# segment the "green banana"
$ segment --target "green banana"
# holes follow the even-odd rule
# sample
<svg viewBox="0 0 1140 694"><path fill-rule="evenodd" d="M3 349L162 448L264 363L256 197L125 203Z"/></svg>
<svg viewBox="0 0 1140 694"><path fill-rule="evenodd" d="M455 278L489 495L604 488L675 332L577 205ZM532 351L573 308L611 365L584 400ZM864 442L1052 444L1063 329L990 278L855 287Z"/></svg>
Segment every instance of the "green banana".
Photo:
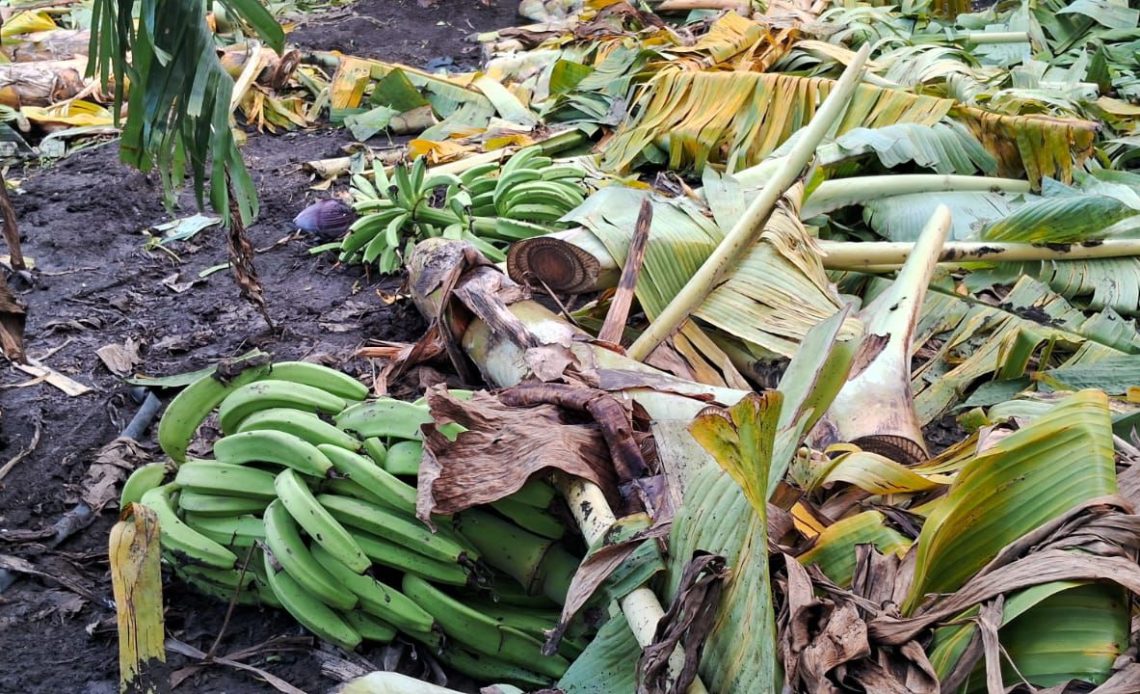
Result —
<svg viewBox="0 0 1140 694"><path fill-rule="evenodd" d="M352 610L340 613L343 620L366 640L381 643L389 643L397 636L397 629L384 621L364 612Z"/></svg>
<svg viewBox="0 0 1140 694"><path fill-rule="evenodd" d="M356 379L339 371L320 364L301 361L286 361L276 363L271 365L270 378L287 381L315 387L346 400L362 402L369 394L368 387Z"/></svg>
<svg viewBox="0 0 1140 694"><path fill-rule="evenodd" d="M218 420L224 434L231 434L236 430L241 421L255 412L271 408L291 408L309 412L320 411L329 414L337 414L348 405L343 398L316 387L284 380L266 379L239 387L224 398L219 408Z"/></svg>
<svg viewBox="0 0 1140 694"><path fill-rule="evenodd" d="M442 662L458 672L480 682L487 682L511 684L524 688L524 692L548 688L551 683L551 678L485 654L481 654L455 644L447 644L437 656Z"/></svg>
<svg viewBox="0 0 1140 694"><path fill-rule="evenodd" d="M475 197L492 194L497 184L497 176L495 177L489 177L478 180L468 185L468 191L474 201ZM493 203L493 198L489 198L491 199Z"/></svg>
<svg viewBox="0 0 1140 694"><path fill-rule="evenodd" d="M155 512L159 523L160 540L164 549L174 554L180 561L190 564L199 564L224 569L233 568L237 561L236 555L225 547L196 531L179 519L173 505L172 495L176 488L174 485L165 485L146 491L138 502Z"/></svg>
<svg viewBox="0 0 1140 694"><path fill-rule="evenodd" d="M363 450L377 465L384 466L387 455L387 449L381 439L377 437L370 437L363 440Z"/></svg>
<svg viewBox="0 0 1140 694"><path fill-rule="evenodd" d="M313 549L313 556L345 587L359 600L359 609L383 620L402 630L413 632L429 631L434 623L433 618L413 601L398 591L367 575L357 575L318 546Z"/></svg>
<svg viewBox="0 0 1140 694"><path fill-rule="evenodd" d="M265 552L264 563L266 576L270 589L286 611L305 627L322 639L351 651L359 645L362 639L360 634L349 625L333 610L305 590L286 572L277 565L271 552Z"/></svg>
<svg viewBox="0 0 1140 694"><path fill-rule="evenodd" d="M566 528L559 520L547 512L508 498L505 498L491 504L492 508L521 527L544 538L555 540L561 539L565 535Z"/></svg>
<svg viewBox="0 0 1140 694"><path fill-rule="evenodd" d="M399 232L411 219L411 212L403 211L392 218L381 233L374 237L367 245L364 250L362 259L364 263L372 263L385 251L391 248L398 248L400 240Z"/></svg>
<svg viewBox="0 0 1140 694"><path fill-rule="evenodd" d="M566 214L567 210L548 204L534 203L516 204L503 211L502 215L517 220L535 222L557 222Z"/></svg>
<svg viewBox="0 0 1140 694"><path fill-rule="evenodd" d="M231 393L266 376L269 371L269 364L259 364L246 369L227 381L220 380L214 372L202 377L182 390L168 405L159 423L157 436L161 449L176 463L184 462L189 444L198 428L210 413Z"/></svg>
<svg viewBox="0 0 1140 694"><path fill-rule="evenodd" d="M190 488L183 488L179 493L178 506L181 510L191 512L201 516L223 517L228 516L237 516L245 514L260 514L269 503L269 499L219 495Z"/></svg>
<svg viewBox="0 0 1140 694"><path fill-rule="evenodd" d="M381 437L393 437L405 439L421 439L420 425L433 421L426 406L416 406L406 402L389 398L383 398L378 400L353 405L345 409L334 417L337 427L343 430L355 433L362 438Z"/></svg>
<svg viewBox="0 0 1140 694"><path fill-rule="evenodd" d="M368 558L378 564L407 573L412 573L437 583L458 586L465 586L473 582L472 573L462 565L430 559L415 551L403 546L357 530L353 536Z"/></svg>
<svg viewBox="0 0 1140 694"><path fill-rule="evenodd" d="M218 586L227 588L231 590L246 589L254 583L255 577L253 573L247 570L243 572L240 568L224 569L187 565L179 568L184 574L197 577L211 582Z"/></svg>
<svg viewBox="0 0 1140 694"><path fill-rule="evenodd" d="M428 177L421 186L421 190L426 194L430 194L440 187L446 187L449 189L461 187L465 184L462 178L454 174L443 172L437 172Z"/></svg>
<svg viewBox="0 0 1140 694"><path fill-rule="evenodd" d="M291 469L286 469L277 476L275 483L279 498L291 515L312 539L358 574L369 568L372 564L349 533L314 496L297 473ZM371 505L359 501L350 499L353 503Z"/></svg>
<svg viewBox="0 0 1140 694"><path fill-rule="evenodd" d="M562 676L570 663L560 655L542 656L542 642L516 629L499 625L496 621L448 595L417 576L406 574L403 579L403 592L433 616L442 629L445 635L477 652L495 657L508 663L532 669L538 673L556 679Z"/></svg>
<svg viewBox="0 0 1140 694"><path fill-rule="evenodd" d="M369 492L366 488L355 482L347 479L337 478L322 481L318 488L321 493L329 493L342 496L346 496L380 505L385 505L382 499Z"/></svg>
<svg viewBox="0 0 1140 694"><path fill-rule="evenodd" d="M328 494L320 494L316 500L336 519L351 527L371 533L389 541L401 544L430 558L445 562L477 561L479 557L441 526L434 534L418 520L380 506L356 499Z"/></svg>
<svg viewBox="0 0 1140 694"><path fill-rule="evenodd" d="M545 610L558 609L559 605L544 595L531 595L510 576L497 572L493 572L489 578L491 596L499 604L527 609ZM477 593L474 599L478 599L483 593Z"/></svg>
<svg viewBox="0 0 1140 694"><path fill-rule="evenodd" d="M139 467L134 470L124 483L120 496L120 509L124 509L131 503L138 502L144 493L161 485L166 472L165 463L151 463Z"/></svg>
<svg viewBox="0 0 1140 694"><path fill-rule="evenodd" d="M477 509L470 509L454 517L454 526L466 540L474 544L482 556L484 563L510 576L530 594L542 593L559 604L564 603L571 579L580 562L555 541L537 535L493 514Z"/></svg>
<svg viewBox="0 0 1140 694"><path fill-rule="evenodd" d="M422 458L423 448L422 441L408 440L393 444L388 450L384 463L385 469L393 475L412 476L417 476Z"/></svg>
<svg viewBox="0 0 1140 694"><path fill-rule="evenodd" d="M421 155L415 159L410 176L412 190L416 192L418 195L422 195L425 189L424 185L427 168L427 158Z"/></svg>
<svg viewBox="0 0 1140 694"><path fill-rule="evenodd" d="M237 432L261 430L271 430L280 431L294 435L314 445L327 444L354 451L360 450L362 443L354 437L324 421L317 415L299 410L287 408L274 408L254 413L244 419L238 427Z"/></svg>
<svg viewBox="0 0 1140 694"><path fill-rule="evenodd" d="M380 499L381 503L394 509L414 515L416 507L416 488L409 485L394 476L369 459L352 452L332 446L322 445L317 447L332 461L335 470L363 487Z"/></svg>
<svg viewBox="0 0 1140 694"><path fill-rule="evenodd" d="M495 162L490 162L471 167L459 174L459 178L464 185L470 187L477 184L483 180L487 180L490 174L495 173L499 170L499 163Z"/></svg>
<svg viewBox="0 0 1140 694"><path fill-rule="evenodd" d="M587 174L585 170L577 166L568 164L560 164L544 168L541 173L543 180L548 181L574 180L579 181L584 180Z"/></svg>
<svg viewBox="0 0 1140 694"><path fill-rule="evenodd" d="M412 209L416 204L418 197L418 191L413 185L408 165L405 163L398 163L393 168L393 173L395 190L395 200L397 204L405 209Z"/></svg>
<svg viewBox="0 0 1140 694"><path fill-rule="evenodd" d="M293 518L280 500L276 500L265 510L264 519L266 544L284 570L303 588L322 602L332 607L343 610L353 609L358 602L355 596L323 566L324 562L306 545Z"/></svg>
<svg viewBox="0 0 1140 694"><path fill-rule="evenodd" d="M324 478L332 467L331 461L314 445L294 435L280 431L268 430L255 430L238 433L223 437L214 444L213 454L218 461L240 465L253 462L273 463L291 468L308 475Z"/></svg>
<svg viewBox="0 0 1140 694"><path fill-rule="evenodd" d="M519 240L548 234L556 230L555 228L531 222L501 216L495 220L495 235L506 240Z"/></svg>
<svg viewBox="0 0 1140 694"><path fill-rule="evenodd" d="M254 606L262 603L259 591L253 587L253 583L256 579L249 573L250 585L239 590L234 586L227 585L207 579L190 571L190 567L182 566L177 562L171 562L174 566L174 574L185 583L201 594L226 603L232 600L241 605Z"/></svg>
<svg viewBox="0 0 1140 694"><path fill-rule="evenodd" d="M522 183L541 180L541 175L538 170L526 169L520 169L507 173L503 173L499 178L494 193L494 201L497 211L505 216L506 210L506 203L512 188Z"/></svg>
<svg viewBox="0 0 1140 694"><path fill-rule="evenodd" d="M505 201L510 209L518 204L526 202L546 203L567 211L575 208L584 202L584 197L578 187L572 184L542 180L537 180L520 183L511 190Z"/></svg>
<svg viewBox="0 0 1140 694"><path fill-rule="evenodd" d="M376 237L382 234L391 220L403 213L403 209L398 207L393 207L362 217L355 221L342 241L340 257L341 262L346 262L355 254L363 249Z"/></svg>
<svg viewBox="0 0 1140 694"><path fill-rule="evenodd" d="M184 516L184 522L197 531L222 545L239 550L246 550L265 538L265 529L262 519L253 515L223 516L219 517L205 516L192 512L186 512Z"/></svg>
<svg viewBox="0 0 1140 694"><path fill-rule="evenodd" d="M466 601L471 607L493 619L501 625L512 627L543 641L547 639L547 631L554 629L561 619L561 612L557 610L546 610L520 607L503 603L484 600ZM572 624L571 630L577 632L573 636L564 633L559 643L559 653L572 660L577 657L589 642L589 638L581 638L584 632L582 628L575 629L578 621Z"/></svg>
<svg viewBox="0 0 1140 694"><path fill-rule="evenodd" d="M213 495L245 497L270 500L276 497L274 486L274 476L268 472L245 466L209 460L189 460L179 467L173 482L185 488L192 488L196 491Z"/></svg>
<svg viewBox="0 0 1140 694"><path fill-rule="evenodd" d="M558 493L551 484L537 477L533 477L525 482L521 488L509 496L510 500L540 509L548 509Z"/></svg>

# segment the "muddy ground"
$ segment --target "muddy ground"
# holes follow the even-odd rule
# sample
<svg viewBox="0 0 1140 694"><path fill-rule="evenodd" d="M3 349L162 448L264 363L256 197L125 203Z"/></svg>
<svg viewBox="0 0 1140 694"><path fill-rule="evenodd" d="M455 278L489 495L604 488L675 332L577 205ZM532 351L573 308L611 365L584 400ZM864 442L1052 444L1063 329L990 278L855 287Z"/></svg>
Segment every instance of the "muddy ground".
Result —
<svg viewBox="0 0 1140 694"><path fill-rule="evenodd" d="M19 387L31 378L9 366L0 373L0 465L28 447L39 429L39 444L0 481L0 554L27 558L38 570L71 583L86 595L62 587L58 580L25 576L0 595L0 692L108 693L117 691L117 650L106 551L107 533L117 514L112 508L58 549L48 550L34 538L75 503L77 487L97 450L115 438L138 408L124 384L96 357L96 349L133 340L141 345L138 371L153 375L182 373L259 346L281 360L316 356L350 372L368 367L352 358L355 349L370 339L410 340L422 333L423 323L410 304L384 304L378 292L394 292L398 280L364 276L360 270L333 266L331 256L310 256L308 239L289 239L292 217L306 204L327 194L312 192L301 162L340 155L349 138L339 129L271 136L252 135L244 152L260 192L262 212L248 234L259 251L256 262L276 329L271 331L251 307L240 299L226 270L198 281L198 271L225 262L225 238L217 227L170 247L177 256L144 248L144 229L171 219L161 204L160 183L118 164L116 143L83 151L47 169L8 172L22 182L15 203L25 241L24 252L36 261L37 285L21 293L30 308L26 338L29 354L94 390L73 399L43 383ZM301 24L289 39L305 48L331 50L424 66L471 65L479 58L465 35L518 24L516 0L493 0L489 8L476 0L442 0L434 8L422 8L413 0L363 0ZM205 651L219 632L226 608L171 582L165 590L170 634ZM303 632L288 616L239 607L217 652L227 653ZM335 684L320 675L317 659L305 650L268 653L248 660L307 692L323 692ZM236 693L270 691L269 685L246 672L216 666L202 669L181 684L179 691ZM158 452L151 433L144 442L153 454ZM172 654L173 668L190 662Z"/></svg>

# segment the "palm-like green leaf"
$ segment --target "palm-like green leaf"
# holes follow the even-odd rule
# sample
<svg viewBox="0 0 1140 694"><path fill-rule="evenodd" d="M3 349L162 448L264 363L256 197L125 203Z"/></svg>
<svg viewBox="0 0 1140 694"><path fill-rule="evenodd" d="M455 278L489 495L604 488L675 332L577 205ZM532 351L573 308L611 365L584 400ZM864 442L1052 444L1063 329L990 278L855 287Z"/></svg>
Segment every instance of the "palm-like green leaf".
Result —
<svg viewBox="0 0 1140 694"><path fill-rule="evenodd" d="M88 74L98 74L105 86L113 77L115 89L115 113L126 98L128 114L120 148L122 160L146 172L157 166L162 175L170 201L173 188L180 184L189 168L200 207L204 202L205 183L209 177L211 206L228 220L230 203L227 181L231 183L241 217L247 222L256 215L256 191L245 167L230 128L230 102L234 83L216 56L214 37L205 22L205 4L197 0L140 0L137 27L131 18L136 0L94 0ZM284 32L258 0L220 0L228 11L279 52L283 48ZM125 95L125 85L130 82L129 99Z"/></svg>

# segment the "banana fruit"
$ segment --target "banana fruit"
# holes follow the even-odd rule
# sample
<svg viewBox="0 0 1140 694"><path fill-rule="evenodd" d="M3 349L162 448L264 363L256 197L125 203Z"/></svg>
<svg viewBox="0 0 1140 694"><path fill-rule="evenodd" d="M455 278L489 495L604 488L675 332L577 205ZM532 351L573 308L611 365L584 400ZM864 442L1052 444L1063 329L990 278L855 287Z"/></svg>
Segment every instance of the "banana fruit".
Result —
<svg viewBox="0 0 1140 694"><path fill-rule="evenodd" d="M332 462L314 445L296 436L281 431L265 430L256 430L232 434L221 439L215 443L213 454L218 461L238 465L255 462L262 463L272 463L284 466L314 477L325 477L332 467Z"/></svg>
<svg viewBox="0 0 1140 694"><path fill-rule="evenodd" d="M558 657L541 656L543 633L557 622L558 573L566 583L578 565L556 540L565 533L559 518L549 512L556 494L549 484L536 480L486 509L473 509L455 517L435 517L433 532L416 517L417 491L409 479L417 477L424 448L419 427L433 420L425 401L410 403L384 398L365 401L369 389L353 378L308 362L257 363L224 379L198 379L173 401L158 429L173 464L155 463L136 470L125 483L120 502L145 504L158 514L163 559L188 587L221 601L280 608L318 637L349 650L366 640L386 644L401 634L422 644L454 670L487 682L511 682L528 687L549 686L581 649L582 639L563 638ZM548 179L534 167L559 168L531 152L503 174L497 165L466 177L430 176L422 165L395 177L399 200L426 199L423 190L447 189L450 205L429 214L467 214L476 201L494 207L496 193L503 206L570 204L574 195L550 190L546 182L575 179L566 171ZM222 435L194 446L212 450L212 459L186 456L194 435L215 411ZM393 203L373 210L390 218L360 249L366 249L391 230L402 233L392 222L408 211ZM452 438L463 429L451 424L440 431ZM527 192L527 203L513 200ZM163 484L169 469L174 479Z"/></svg>
<svg viewBox="0 0 1140 694"><path fill-rule="evenodd" d="M377 505L356 499L328 494L321 494L315 499L332 517L346 525L365 531L414 550L429 558L450 563L477 560L479 556L442 527L435 534L414 518Z"/></svg>
<svg viewBox="0 0 1140 694"><path fill-rule="evenodd" d="M166 473L166 465L162 463L150 463L135 469L124 483L120 496L120 509L125 509L130 503L139 502L145 493L161 485Z"/></svg>
<svg viewBox="0 0 1140 694"><path fill-rule="evenodd" d="M173 506L172 496L176 489L175 485L164 485L145 492L140 499L139 503L155 512L158 520L161 542L164 549L171 552L187 565L201 565L223 569L232 569L237 561L236 555L230 550L193 529L179 518Z"/></svg>
<svg viewBox="0 0 1140 694"><path fill-rule="evenodd" d="M532 669L542 675L556 679L562 676L570 663L560 655L542 656L542 642L514 628L500 625L496 621L447 594L417 576L406 574L402 585L404 594L416 602L435 618L446 636L476 652L497 658L507 663Z"/></svg>
<svg viewBox="0 0 1140 694"><path fill-rule="evenodd" d="M490 163L471 168L458 175L427 171L425 157L419 157L411 164L396 164L390 181L380 166L374 167L375 185L362 176L353 176L351 191L355 210L363 215L351 225L340 246L340 262L362 261L366 264L378 263L381 274L398 270L401 254L423 236L438 236L469 241L495 263L505 259L503 240L546 234L566 227L559 220L584 202L586 170L572 163L556 163L537 145L518 151L502 165ZM442 199L431 205L424 202L442 193ZM504 235L502 222L512 222Z"/></svg>
<svg viewBox="0 0 1140 694"><path fill-rule="evenodd" d="M295 470L285 469L276 477L275 484L279 499L297 523L314 541L347 566L355 573L362 573L372 565L351 535L316 498Z"/></svg>
<svg viewBox="0 0 1140 694"><path fill-rule="evenodd" d="M369 395L369 389L363 383L341 372L319 364L300 361L288 361L271 364L270 378L304 385L320 389L345 400L362 401Z"/></svg>
<svg viewBox="0 0 1140 694"><path fill-rule="evenodd" d="M361 610L378 618L400 629L410 632L421 632L431 630L434 622L433 618L417 604L400 592L367 575L357 575L317 545L312 555L324 566L358 599Z"/></svg>
<svg viewBox="0 0 1140 694"><path fill-rule="evenodd" d="M235 464L205 460L190 460L180 466L173 481L185 489L212 495L248 497L254 499L275 499L274 475L262 470Z"/></svg>
<svg viewBox="0 0 1140 694"><path fill-rule="evenodd" d="M309 412L321 412L332 415L341 412L348 404L343 398L316 387L284 380L264 379L242 386L225 396L219 408L218 419L223 433L228 434L235 432L242 421L255 412L271 408L288 408Z"/></svg>
<svg viewBox="0 0 1140 694"><path fill-rule="evenodd" d="M237 432L264 430L273 430L293 435L314 445L330 445L353 451L361 450L362 444L359 440L325 421L315 414L305 411L287 408L271 408L249 415L238 425Z"/></svg>
<svg viewBox="0 0 1140 694"><path fill-rule="evenodd" d="M294 520L280 500L276 500L265 510L264 521L266 544L278 563L297 584L325 604L341 610L350 610L356 606L357 599L345 586L326 570L324 564L304 541Z"/></svg>
<svg viewBox="0 0 1140 694"><path fill-rule="evenodd" d="M317 448L327 456L332 463L335 470L349 480L361 486L387 506L414 516L416 504L416 489L397 478L370 459L349 451L329 445L321 445Z"/></svg>
<svg viewBox="0 0 1140 694"><path fill-rule="evenodd" d="M258 364L244 370L228 380L221 379L215 372L202 377L182 390L168 405L159 423L157 436L161 449L178 464L184 461L189 444L200 425L219 404L235 391L266 376L270 369L269 364Z"/></svg>
<svg viewBox="0 0 1140 694"><path fill-rule="evenodd" d="M306 591L285 571L278 565L272 552L264 553L264 566L269 586L276 598L290 615L309 630L324 640L351 651L361 644L362 636L336 612Z"/></svg>

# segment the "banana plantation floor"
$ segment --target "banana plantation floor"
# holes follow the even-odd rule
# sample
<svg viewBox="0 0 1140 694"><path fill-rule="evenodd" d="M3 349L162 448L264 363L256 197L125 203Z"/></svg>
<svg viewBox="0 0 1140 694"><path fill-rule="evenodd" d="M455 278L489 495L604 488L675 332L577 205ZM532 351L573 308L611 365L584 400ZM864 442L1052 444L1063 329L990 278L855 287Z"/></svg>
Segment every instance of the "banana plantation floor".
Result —
<svg viewBox="0 0 1140 694"><path fill-rule="evenodd" d="M0 481L0 554L27 559L51 578L24 576L0 595L0 692L68 692L76 694L117 691L117 648L105 543L116 513L109 511L57 549L45 549L43 532L76 503L78 484L97 451L117 436L139 407L95 353L106 345L139 344L139 372L163 376L200 368L257 346L284 360L319 355L350 371L368 366L351 358L355 349L369 339L413 340L423 332L423 321L409 304L384 305L376 291L395 292L399 281L365 277L308 254L309 239L280 242L292 233L292 216L325 193L313 192L301 162L338 155L350 139L340 130L251 137L244 152L261 194L262 213L248 233L258 252L256 261L276 329L272 331L238 294L227 270L199 279L199 271L226 261L225 238L220 228L208 228L188 243L175 244L180 262L161 250L146 251L144 229L171 219L160 204L161 184L119 164L115 143L81 152L47 169L9 172L9 178L21 180L22 193L14 198L27 254L40 270L36 286L19 288L30 309L26 339L30 355L93 390L73 398L44 383L13 389L32 378L10 367L0 372L0 465L39 441ZM474 0L443 0L431 8L420 8L414 0L363 0L302 24L289 39L308 49L327 49L419 65L473 65L478 56L463 39L467 34L517 24L516 0L494 0L489 8ZM171 582L166 596L168 632L188 644L206 651L219 632L226 609ZM217 653L257 646L274 637L300 637L303 631L285 615L238 607ZM306 652L270 652L249 660L307 692L326 691L333 682L321 676L318 660ZM248 673L217 666L195 671L177 690L192 692L258 692L272 689ZM171 653L174 670L192 663ZM152 455L158 450L150 435L142 443ZM379 665L380 653L365 653Z"/></svg>

